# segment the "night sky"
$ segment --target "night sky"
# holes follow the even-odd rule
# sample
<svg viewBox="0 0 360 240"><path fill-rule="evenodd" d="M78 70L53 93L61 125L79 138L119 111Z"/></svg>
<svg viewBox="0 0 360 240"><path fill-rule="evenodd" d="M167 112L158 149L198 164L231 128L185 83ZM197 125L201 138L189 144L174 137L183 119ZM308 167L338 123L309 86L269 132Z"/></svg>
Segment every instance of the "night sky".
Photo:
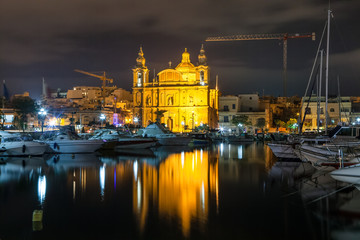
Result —
<svg viewBox="0 0 360 240"><path fill-rule="evenodd" d="M141 44L143 48L147 66L151 70L150 79L153 78L154 68L156 73L168 67L169 60L175 66L180 62L182 54L187 47L192 63L196 63L201 45L203 43L211 70L211 82L215 83L215 77L219 74L219 86L222 94L258 93L268 95L281 96L283 92L282 84L282 42L277 40L242 41L230 42L205 42L206 37L240 34L271 33L304 33L315 32L317 36L316 42L309 39L289 39L288 44L288 96L293 95L303 96L319 42L327 17L328 1L314 0L279 0L275 1L263 0L229 0L225 1L211 0L185 0L179 1L157 0L145 1L123 0L27 0L13 0L0 2L0 78L5 80L11 94L29 91L31 97L36 98L41 94L41 86L43 76L50 88L66 90L80 85L100 86L101 82L97 79L72 71L78 69L93 72L106 71L109 77L114 78L114 85L131 91L132 81L132 70ZM330 2L334 17L331 22L330 68L330 93L337 93L337 75L340 79L341 95L359 95L360 83L360 0L338 0Z"/></svg>

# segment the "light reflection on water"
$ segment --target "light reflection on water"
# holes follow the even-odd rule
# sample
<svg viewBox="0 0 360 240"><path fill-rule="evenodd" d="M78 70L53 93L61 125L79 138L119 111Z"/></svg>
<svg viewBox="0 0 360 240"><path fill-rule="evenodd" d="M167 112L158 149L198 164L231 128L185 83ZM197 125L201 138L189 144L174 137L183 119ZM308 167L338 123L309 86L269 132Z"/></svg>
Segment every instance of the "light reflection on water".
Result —
<svg viewBox="0 0 360 240"><path fill-rule="evenodd" d="M46 193L46 176L39 176L38 179L38 196L40 204L41 206L44 202Z"/></svg>
<svg viewBox="0 0 360 240"><path fill-rule="evenodd" d="M170 148L163 147L151 150L141 150L124 152L119 155L99 156L89 154L52 156L46 159L39 158L25 159L8 159L8 163L0 167L0 238L7 236L19 236L17 231L8 226L16 222L21 226L22 232L31 232L27 222L32 211L39 207L39 202L44 212L44 225L41 234L50 238L52 234L48 229L58 230L57 225L61 222L62 228L70 229L79 222L85 222L84 228L75 228L83 236L92 236L91 231L107 231L110 236L115 235L120 231L109 226L122 227L122 231L128 238L167 236L171 238L209 238L216 239L223 235L232 238L248 238L250 233L261 229L264 233L258 233L255 238L278 239L279 235L278 231L288 232L294 240L313 234L305 230L298 236L292 236L290 231L298 228L297 221L311 221L306 224L317 224L317 220L309 220L303 210L301 200L307 202L332 191L337 185L331 179L318 176L316 184L313 180L315 174L309 166L301 163L289 163L277 162L270 149L262 144L231 145L223 143L198 149L176 147ZM17 205L20 199L27 203L21 206ZM32 200L33 194L37 194L37 203ZM331 233L318 233L319 236L327 236ZM310 205L309 210L321 203ZM89 213L94 221L89 222ZM350 203L344 209L349 210ZM286 229L277 228L286 225ZM287 206L289 200L294 202ZM10 213L12 218L8 219Z"/></svg>

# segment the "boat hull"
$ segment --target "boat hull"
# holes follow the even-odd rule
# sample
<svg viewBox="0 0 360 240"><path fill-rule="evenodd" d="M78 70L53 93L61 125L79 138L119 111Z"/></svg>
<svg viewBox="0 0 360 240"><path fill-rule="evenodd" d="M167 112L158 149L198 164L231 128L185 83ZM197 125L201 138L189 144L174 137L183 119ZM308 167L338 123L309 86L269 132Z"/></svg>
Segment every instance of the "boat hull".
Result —
<svg viewBox="0 0 360 240"><path fill-rule="evenodd" d="M101 148L101 147L104 143L104 141L102 140L59 140L55 141L51 141L47 142L54 151L58 153L91 153L96 151Z"/></svg>
<svg viewBox="0 0 360 240"><path fill-rule="evenodd" d="M49 145L43 142L27 141L23 142L10 142L2 143L0 147L1 149L6 150L1 154L4 154L10 156L38 156L42 155L46 152L51 151Z"/></svg>
<svg viewBox="0 0 360 240"><path fill-rule="evenodd" d="M132 139L130 140L117 141L116 140L114 149L116 150L132 148L130 149L141 149L148 148L156 146L157 142L156 140L150 139Z"/></svg>
<svg viewBox="0 0 360 240"><path fill-rule="evenodd" d="M345 168L340 169L332 172L330 174L334 179L345 182L356 184L360 184L360 165L355 165L357 166L352 166Z"/></svg>
<svg viewBox="0 0 360 240"><path fill-rule="evenodd" d="M175 136L177 137L158 138L159 144L163 146L188 146L190 143L192 139L191 137L181 137Z"/></svg>
<svg viewBox="0 0 360 240"><path fill-rule="evenodd" d="M275 156L279 158L297 159L298 159L298 156L295 154L293 145L287 144L283 144L269 143L267 144L272 151Z"/></svg>
<svg viewBox="0 0 360 240"><path fill-rule="evenodd" d="M340 167L340 163L338 160L338 156L337 152L324 148L320 147L304 145L300 147L299 152L300 156L301 156L306 160L310 162L313 166L314 167L319 170L323 170L327 169L332 170L335 168L339 168ZM346 167L349 166L359 163L359 159L356 157L344 157L342 165Z"/></svg>

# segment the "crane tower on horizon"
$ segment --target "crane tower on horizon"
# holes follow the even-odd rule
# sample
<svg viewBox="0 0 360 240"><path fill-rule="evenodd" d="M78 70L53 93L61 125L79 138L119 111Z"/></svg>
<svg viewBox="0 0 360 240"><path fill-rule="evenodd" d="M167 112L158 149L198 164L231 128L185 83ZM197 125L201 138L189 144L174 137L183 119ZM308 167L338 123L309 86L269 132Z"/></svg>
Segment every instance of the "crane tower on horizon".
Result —
<svg viewBox="0 0 360 240"><path fill-rule="evenodd" d="M287 40L289 39L300 38L311 38L314 42L315 38L315 33L313 32L314 33L309 33L301 34L297 33L293 34L286 33L270 34L251 34L235 35L227 36L213 37L209 37L204 40L208 42L213 41L228 41L249 40L282 40L283 42L283 94L285 98L287 94Z"/></svg>
<svg viewBox="0 0 360 240"><path fill-rule="evenodd" d="M106 77L106 73L104 70L103 75L99 75L88 72L81 70L76 69L73 71L77 72L87 75L98 78L102 81L102 87L105 87L106 86L106 82L113 83L113 79L109 78Z"/></svg>

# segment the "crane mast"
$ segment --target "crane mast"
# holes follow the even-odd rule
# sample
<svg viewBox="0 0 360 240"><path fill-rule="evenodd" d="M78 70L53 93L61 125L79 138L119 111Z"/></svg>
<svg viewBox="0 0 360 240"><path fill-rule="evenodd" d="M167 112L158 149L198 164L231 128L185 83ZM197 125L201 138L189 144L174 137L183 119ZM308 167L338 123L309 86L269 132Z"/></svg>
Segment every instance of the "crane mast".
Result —
<svg viewBox="0 0 360 240"><path fill-rule="evenodd" d="M209 37L205 40L208 42L213 41L228 41L249 40L282 40L283 42L283 94L285 98L287 94L287 41L288 39L301 38L312 38L312 40L315 40L315 33L309 33L301 34L297 33L293 34L285 33L279 33L277 34L247 34L237 35L225 36L213 37Z"/></svg>
<svg viewBox="0 0 360 240"><path fill-rule="evenodd" d="M99 75L88 72L81 70L76 69L73 71L77 72L90 76L98 78L102 81L102 87L105 87L106 86L106 82L113 83L113 79L109 78L106 77L106 73L104 70L103 75Z"/></svg>

